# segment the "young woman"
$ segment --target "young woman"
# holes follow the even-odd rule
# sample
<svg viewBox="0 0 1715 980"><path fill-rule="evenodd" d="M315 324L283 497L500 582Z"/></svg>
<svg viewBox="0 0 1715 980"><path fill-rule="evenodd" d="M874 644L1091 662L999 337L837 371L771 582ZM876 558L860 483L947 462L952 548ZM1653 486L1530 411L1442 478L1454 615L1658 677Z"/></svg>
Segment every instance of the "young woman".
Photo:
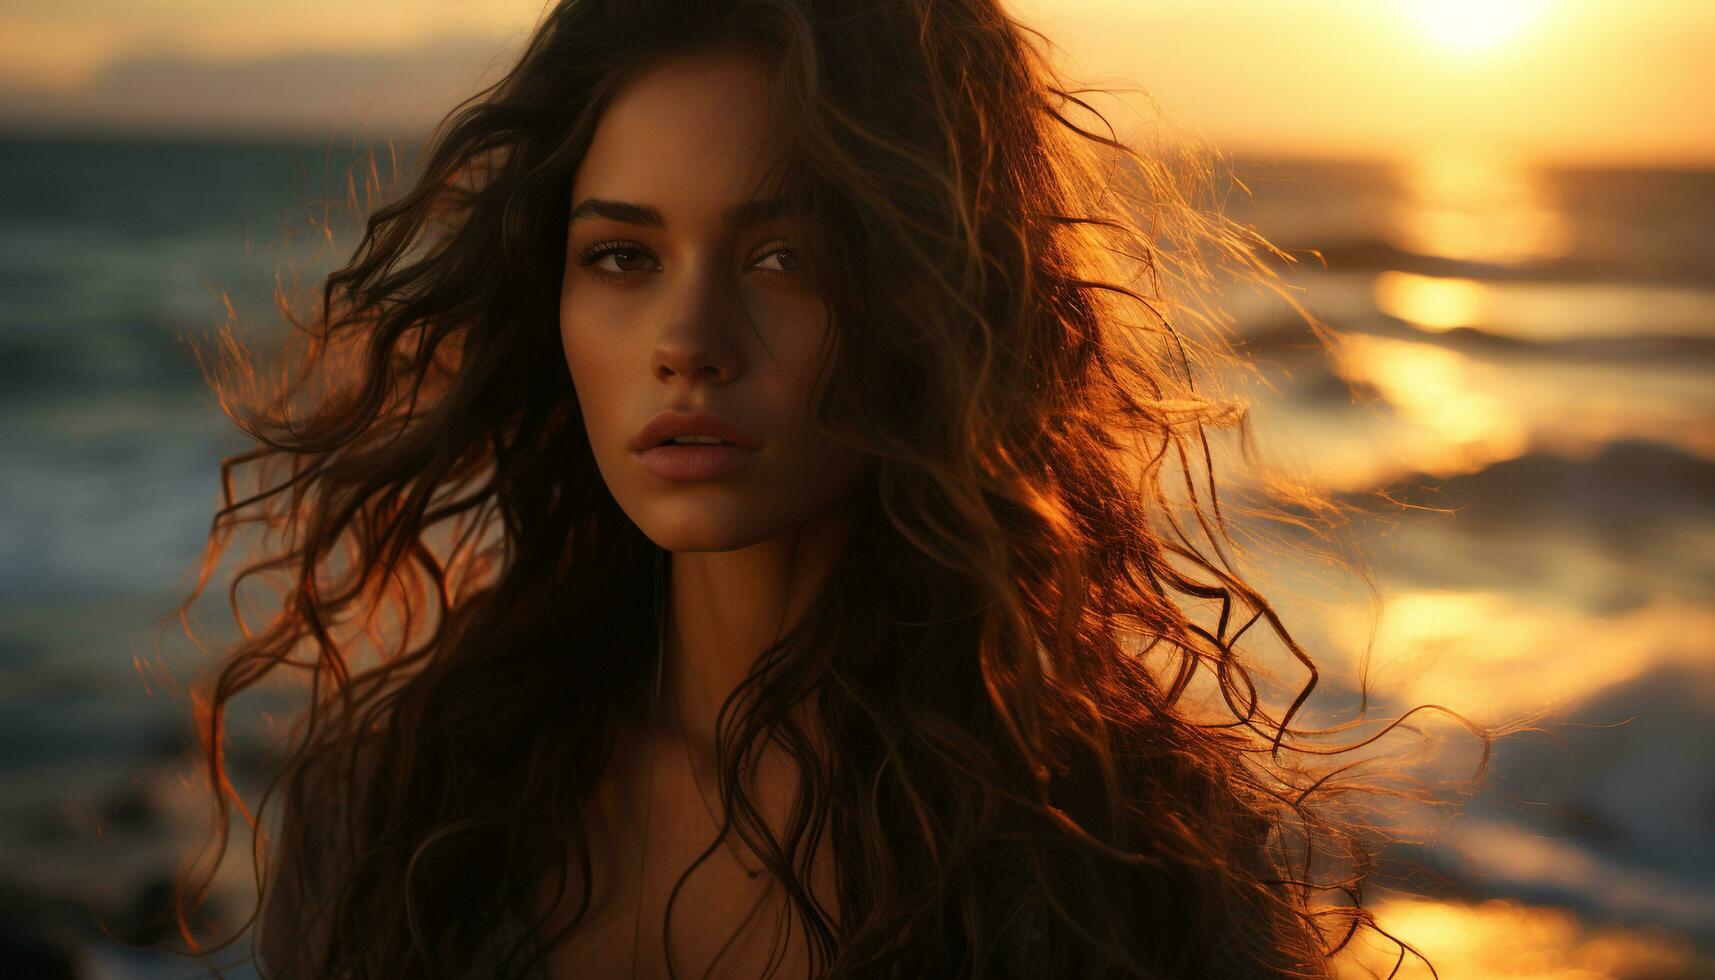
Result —
<svg viewBox="0 0 1715 980"><path fill-rule="evenodd" d="M1165 168L1077 121L1097 118L1058 81L1035 38L991 0L561 0L506 78L448 118L410 190L374 214L354 258L327 280L304 361L264 390L237 349L218 383L232 414L258 441L262 492L223 508L221 525L263 521L279 546L247 571L289 573L281 614L234 649L203 699L199 723L220 810L235 800L220 749L229 702L278 667L309 674L311 699L281 769L284 813L263 873L259 951L266 976L330 978L993 977L1273 977L1322 975L1355 910L1327 929L1304 855L1352 845L1311 810L1314 775L1289 764L1293 713L1264 710L1235 642L1260 617L1309 665L1268 606L1226 563L1203 428L1235 421L1233 407L1198 393L1169 286L1197 285L1213 256L1266 281L1250 240L1176 196ZM1194 700L1200 675L1226 698Z"/></svg>

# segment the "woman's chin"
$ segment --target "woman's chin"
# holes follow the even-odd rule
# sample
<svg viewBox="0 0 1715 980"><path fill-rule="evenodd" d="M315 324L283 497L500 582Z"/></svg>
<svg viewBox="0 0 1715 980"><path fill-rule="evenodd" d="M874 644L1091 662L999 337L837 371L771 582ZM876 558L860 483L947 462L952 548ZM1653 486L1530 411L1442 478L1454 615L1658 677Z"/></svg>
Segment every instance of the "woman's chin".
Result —
<svg viewBox="0 0 1715 980"><path fill-rule="evenodd" d="M694 552L722 552L738 550L756 544L773 536L778 529L758 526L757 522L744 520L715 508L675 507L668 513L656 513L636 523L651 541L664 550L677 553Z"/></svg>

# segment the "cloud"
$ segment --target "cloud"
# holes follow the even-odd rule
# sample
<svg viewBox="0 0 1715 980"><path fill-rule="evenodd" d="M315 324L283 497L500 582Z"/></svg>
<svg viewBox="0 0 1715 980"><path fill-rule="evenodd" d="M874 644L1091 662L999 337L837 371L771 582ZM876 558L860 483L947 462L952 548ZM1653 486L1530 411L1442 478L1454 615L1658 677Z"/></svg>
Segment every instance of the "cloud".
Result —
<svg viewBox="0 0 1715 980"><path fill-rule="evenodd" d="M222 61L178 55L137 56L118 60L102 71L88 88L68 93L12 85L0 87L0 123L45 128L90 128L224 130L247 132L325 132L332 130L396 132L428 129L453 107L507 67L509 42L480 37L447 37L395 52L341 52L312 50L246 60Z"/></svg>

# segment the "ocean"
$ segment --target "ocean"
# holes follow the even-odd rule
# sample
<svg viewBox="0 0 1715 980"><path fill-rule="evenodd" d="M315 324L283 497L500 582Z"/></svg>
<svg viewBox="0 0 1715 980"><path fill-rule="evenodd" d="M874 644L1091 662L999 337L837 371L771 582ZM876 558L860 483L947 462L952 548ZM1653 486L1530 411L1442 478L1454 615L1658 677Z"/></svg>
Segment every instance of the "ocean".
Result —
<svg viewBox="0 0 1715 980"><path fill-rule="evenodd" d="M1443 977L1708 977L1715 943L1715 448L1715 172L1537 168L1466 153L1400 163L1239 158L1223 208L1299 259L1284 272L1306 306L1339 333L1324 351L1281 300L1242 289L1224 294L1233 339L1258 371L1246 391L1261 444L1306 481L1355 502L1379 487L1420 508L1378 513L1353 525L1385 601L1372 608L1362 590L1306 581L1289 548L1257 560L1258 579L1279 585L1282 613L1306 647L1324 654L1328 690L1355 690L1365 644L1373 643L1371 716L1436 702L1490 722L1531 716L1534 726L1497 744L1491 776L1453 814L1412 814L1383 867L1418 869L1373 896L1386 923L1433 955ZM283 330L271 311L276 272L294 270L307 285L341 261L353 224L339 209L356 148L322 143L0 136L0 659L0 961L35 954L92 978L203 976L197 965L140 949L164 934L152 912L200 828L200 799L186 783L187 707L178 690L207 660L178 633L172 610L187 591L219 496L219 460L246 448L206 391L184 337L211 335L232 303L248 339L265 347ZM219 588L196 611L212 637L230 636ZM1471 763L1455 732L1437 772L1450 778ZM242 880L232 879L226 912L244 918Z"/></svg>

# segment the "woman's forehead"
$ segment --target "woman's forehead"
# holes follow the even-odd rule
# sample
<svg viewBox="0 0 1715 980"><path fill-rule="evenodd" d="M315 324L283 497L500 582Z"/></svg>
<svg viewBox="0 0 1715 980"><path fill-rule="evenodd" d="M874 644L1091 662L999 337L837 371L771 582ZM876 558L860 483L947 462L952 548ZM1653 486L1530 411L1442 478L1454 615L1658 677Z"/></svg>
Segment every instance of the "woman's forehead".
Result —
<svg viewBox="0 0 1715 980"><path fill-rule="evenodd" d="M765 65L757 58L740 54L680 55L646 69L620 89L600 119L573 182L573 204L591 199L645 204L667 223L677 220L725 223L734 210L775 190L767 180L775 146Z"/></svg>

